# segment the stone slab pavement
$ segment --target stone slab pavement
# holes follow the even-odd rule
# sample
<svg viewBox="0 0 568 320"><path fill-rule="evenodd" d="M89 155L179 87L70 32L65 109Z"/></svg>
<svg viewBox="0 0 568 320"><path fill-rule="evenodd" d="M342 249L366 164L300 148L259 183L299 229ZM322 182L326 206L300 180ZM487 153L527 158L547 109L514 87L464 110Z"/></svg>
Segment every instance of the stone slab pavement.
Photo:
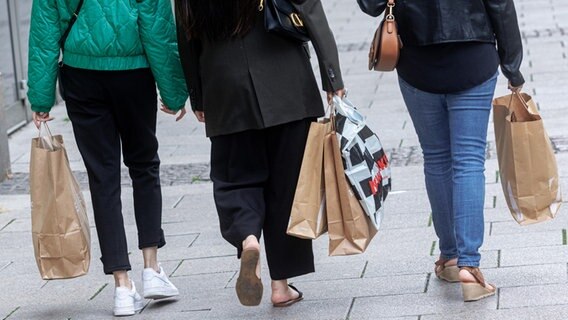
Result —
<svg viewBox="0 0 568 320"><path fill-rule="evenodd" d="M347 257L328 257L325 236L314 242L317 272L292 281L305 292L305 301L286 309L271 308L268 289L259 308L247 308L239 305L234 292L235 279L239 266L234 249L221 238L212 196L212 187L207 178L209 143L204 137L204 128L190 116L177 125L170 116L159 114L158 134L165 177L171 182L164 185L164 228L169 244L160 251L160 260L182 293L177 300L148 303L137 319L358 319L442 320L448 319L568 319L568 212L565 204L556 220L525 227L518 226L508 213L499 182L492 124L490 128L486 172L486 238L482 250L482 265L488 279L499 287L497 296L475 303L462 303L459 285L439 282L432 273L438 251L423 180L420 148L410 120L399 93L395 73L371 73L365 69L369 40L378 22L360 13L354 0L325 0L324 4L339 45L345 79L353 102L367 115L370 126L375 129L392 156L397 159L393 172L393 190L387 201L384 225L365 254ZM87 276L65 281L42 281L38 274L31 245L29 196L25 188L29 159L30 139L38 133L31 124L9 137L14 178L0 185L0 319L107 319L112 317L113 280L102 273L97 239L93 228L91 271ZM568 190L568 134L566 109L568 77L568 2L561 0L516 0L525 48L525 57L522 69L527 79L525 90L533 95L538 104L556 149L564 190ZM140 287L141 257L137 245L130 184L125 177L122 194L125 221L133 266L132 275ZM73 168L80 176L84 171L63 105L52 110L57 119L51 125L52 130L64 136ZM506 81L501 76L496 95L507 94ZM269 285L266 263L262 261L265 286ZM84 186L85 197L89 199L88 188Z"/></svg>

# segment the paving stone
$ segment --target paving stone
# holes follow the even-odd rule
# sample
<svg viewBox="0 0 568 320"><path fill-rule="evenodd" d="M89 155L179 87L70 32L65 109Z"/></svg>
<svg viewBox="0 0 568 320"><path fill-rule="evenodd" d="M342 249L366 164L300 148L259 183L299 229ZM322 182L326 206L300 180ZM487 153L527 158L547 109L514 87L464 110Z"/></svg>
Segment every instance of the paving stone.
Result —
<svg viewBox="0 0 568 320"><path fill-rule="evenodd" d="M389 214L387 211L381 224L381 230L390 229L416 228L428 226L430 222L430 214L423 212L410 213L406 214ZM387 208L385 205L385 211Z"/></svg>
<svg viewBox="0 0 568 320"><path fill-rule="evenodd" d="M520 266L493 268L484 269L483 272L488 282L494 283L497 287L501 288L523 286L528 286L542 284L548 284L565 283L567 279L567 267L566 263L560 263L556 264L546 264L526 266Z"/></svg>
<svg viewBox="0 0 568 320"><path fill-rule="evenodd" d="M46 319L107 319L112 317L112 299L107 304L101 305L91 302L69 300L64 303L60 301L55 303L43 303L40 305L35 305L33 304L20 307L9 319L35 320Z"/></svg>
<svg viewBox="0 0 568 320"><path fill-rule="evenodd" d="M518 234L522 234L538 232L561 232L568 227L568 215L564 214L560 212L555 219L531 225L526 225L524 226L520 225L511 217L510 221L496 221L491 224L491 235Z"/></svg>
<svg viewBox="0 0 568 320"><path fill-rule="evenodd" d="M529 248L550 246L557 245L561 245L563 241L562 237L562 233L540 232L534 232L521 235L519 234L494 235L486 238L482 248L484 250L494 250L512 248Z"/></svg>
<svg viewBox="0 0 568 320"><path fill-rule="evenodd" d="M367 265L367 261L359 260L360 261L354 260L346 261L342 262L338 261L325 263L321 260L319 260L315 267L316 267L316 272L301 277L301 281L318 281L342 279L354 279L361 278L364 274Z"/></svg>
<svg viewBox="0 0 568 320"><path fill-rule="evenodd" d="M559 245L556 246L528 248L506 249L502 249L500 255L500 265L503 267L512 266L535 265L566 263L568 262L568 246L564 245Z"/></svg>
<svg viewBox="0 0 568 320"><path fill-rule="evenodd" d="M438 259L439 251L436 250L434 256L426 255L412 254L390 255L386 254L382 255L377 254L369 257L369 262L365 270L365 277L370 277L392 275L434 273L434 262ZM498 251L483 251L481 254L481 269L498 267Z"/></svg>
<svg viewBox="0 0 568 320"><path fill-rule="evenodd" d="M508 208L486 208L484 211L484 218L486 223L497 222L509 222L514 221L514 220L510 213Z"/></svg>
<svg viewBox="0 0 568 320"><path fill-rule="evenodd" d="M406 214L416 214L429 215L427 214L432 211L428 200L425 191L419 191L415 190L401 193L396 193L388 196L386 201L384 205L385 215Z"/></svg>
<svg viewBox="0 0 568 320"><path fill-rule="evenodd" d="M567 277L568 249L563 232L568 224L568 206L564 205L555 220L531 226L518 226L509 213L500 184L496 179L497 165L493 124L490 118L486 167L486 193L485 206L486 236L482 251L481 266L488 279L500 287L499 295L473 304L462 303L460 284L449 284L438 280L431 274L438 252L435 232L429 222L430 208L424 184L421 149L398 87L397 74L371 72L366 69L369 41L380 20L362 14L355 1L327 0L323 3L337 39L345 82L350 90L350 98L367 117L368 125L376 131L391 158L393 189L386 202L383 226L364 254L344 257L329 257L326 235L313 242L316 273L292 279L306 295L306 300L290 308L276 309L270 305L269 272L264 253L261 262L265 288L262 305L253 309L241 306L236 298L234 285L239 267L235 249L221 237L207 165L210 159L210 141L206 139L204 126L189 115L179 124L169 115L158 113L158 136L163 173L163 226L168 244L159 253L160 260L181 292L179 299L160 302L149 302L137 319L315 319L322 320L387 319L414 320L437 319L568 319ZM26 173L29 168L30 140L37 132L33 125L28 125L9 137L12 167L18 182L0 184L0 287L12 290L0 290L0 320L19 307L8 319L104 319L112 317L112 278L103 274L96 231L92 229L92 268L87 276L72 280L46 282L40 279L34 259L31 243ZM568 82L567 50L565 37L568 27L568 3L564 0L516 0L525 48L522 69L526 79L525 89L537 102L555 147L563 189L568 190L568 148L565 86ZM122 200L133 278L139 282L142 260L138 247L130 184L125 173ZM85 171L63 104L52 109L54 131L64 136L71 166L86 187ZM500 75L495 96L508 94L506 78ZM318 72L317 58L310 61ZM89 192L84 192L90 209ZM91 299L104 284L108 285ZM188 165L200 170L190 171ZM94 221L89 208L89 219Z"/></svg>
<svg viewBox="0 0 568 320"><path fill-rule="evenodd" d="M475 312L470 312L454 313L435 315L422 315L420 319L423 320L452 320L456 319L469 320L498 320L507 319L530 320L562 320L568 318L568 305L556 305L558 306L536 307L530 307L511 309L487 310L482 310Z"/></svg>
<svg viewBox="0 0 568 320"><path fill-rule="evenodd" d="M199 274L222 273L228 272L235 271L239 270L240 265L238 261L235 256L230 256L228 257L217 257L194 259L186 259L180 266L177 270L175 274L177 276L192 275Z"/></svg>
<svg viewBox="0 0 568 320"><path fill-rule="evenodd" d="M335 320L344 319L351 304L351 299L331 299L329 300L308 300L296 305L292 308L275 308L263 301L263 307L253 308L246 308L233 304L227 304L221 305L217 308L213 308L210 319L233 319L276 320L285 319L294 320L298 319L329 320Z"/></svg>
<svg viewBox="0 0 568 320"><path fill-rule="evenodd" d="M568 289L568 284L562 284L539 285L529 286L523 286L500 289L500 298L499 305L501 309L507 309L527 307L562 305L568 305L568 296L566 293Z"/></svg>
<svg viewBox="0 0 568 320"><path fill-rule="evenodd" d="M419 316L425 314L443 314L451 310L475 313L481 310L490 309L496 309L497 303L497 299L493 297L480 301L474 304L465 304L458 290L451 290L455 294L448 296L444 299L437 295L420 293L416 294L393 295L384 297L366 297L356 298L350 315L350 319L387 319L391 317L412 316ZM448 288L459 288L456 286L452 286Z"/></svg>
<svg viewBox="0 0 568 320"><path fill-rule="evenodd" d="M305 281L300 277L295 282L300 289L311 293L305 299L326 299L350 297L387 296L401 294L424 292L427 276L426 274L416 274L412 275L402 275L382 277L368 277L356 279L326 280L324 282L314 281ZM341 290L321 290L323 284L329 288L336 288Z"/></svg>

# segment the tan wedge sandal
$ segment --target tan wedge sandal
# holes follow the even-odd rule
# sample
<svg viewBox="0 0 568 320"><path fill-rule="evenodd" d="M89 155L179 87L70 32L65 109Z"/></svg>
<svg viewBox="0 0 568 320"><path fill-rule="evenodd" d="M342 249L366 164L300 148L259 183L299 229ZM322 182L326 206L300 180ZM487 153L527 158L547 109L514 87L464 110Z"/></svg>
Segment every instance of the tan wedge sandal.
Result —
<svg viewBox="0 0 568 320"><path fill-rule="evenodd" d="M486 283L482 273L479 268L469 267L461 267L460 270L465 270L471 274L475 278L476 282L461 282L462 289L463 293L463 297L465 302L477 301L484 298L494 295L496 291L496 286L492 284Z"/></svg>
<svg viewBox="0 0 568 320"><path fill-rule="evenodd" d="M440 258L439 260L435 262L435 273L438 278L445 281L453 283L460 282L459 277L459 268L455 265L445 265L450 261L455 259L448 260ZM457 259L456 262L457 264Z"/></svg>

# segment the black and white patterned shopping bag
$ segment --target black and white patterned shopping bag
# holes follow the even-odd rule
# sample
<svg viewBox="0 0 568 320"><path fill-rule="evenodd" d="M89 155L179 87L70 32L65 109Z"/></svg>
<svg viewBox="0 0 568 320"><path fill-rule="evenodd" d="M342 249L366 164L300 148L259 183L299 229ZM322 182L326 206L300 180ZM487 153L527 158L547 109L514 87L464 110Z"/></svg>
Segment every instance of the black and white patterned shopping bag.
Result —
<svg viewBox="0 0 568 320"><path fill-rule="evenodd" d="M347 98L340 99L337 95L334 99L336 133L339 141L346 175L352 187L364 210L378 230L381 224L383 213L383 204L391 187L391 172L388 158L378 137L366 124L366 119L353 105Z"/></svg>

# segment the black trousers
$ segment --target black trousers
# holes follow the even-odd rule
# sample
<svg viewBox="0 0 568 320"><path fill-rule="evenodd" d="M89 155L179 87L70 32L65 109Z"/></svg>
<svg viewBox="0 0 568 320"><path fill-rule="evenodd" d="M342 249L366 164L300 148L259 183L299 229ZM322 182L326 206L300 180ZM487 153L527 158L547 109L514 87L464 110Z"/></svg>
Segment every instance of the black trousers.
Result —
<svg viewBox="0 0 568 320"><path fill-rule="evenodd" d="M272 280L281 280L313 272L314 266L311 240L306 240L288 236L286 232L308 132L311 121L307 119L260 130L253 130L222 136L212 137L211 166L211 177L214 184L214 197L220 221L221 232L224 238L237 248L239 257L242 251L242 241L249 235L255 235L259 240L263 232L266 254Z"/></svg>
<svg viewBox="0 0 568 320"><path fill-rule="evenodd" d="M106 275L116 271L131 269L122 214L121 191L121 150L132 181L135 214L140 249L155 246L161 247L165 245L164 235L161 227L162 201L159 171L158 142L155 134L156 129L157 96L154 78L149 68L124 71L98 71L78 69L65 66L62 75L62 82L65 87L65 96L68 115L72 123L76 141L87 169L96 227L102 255L101 259Z"/></svg>

